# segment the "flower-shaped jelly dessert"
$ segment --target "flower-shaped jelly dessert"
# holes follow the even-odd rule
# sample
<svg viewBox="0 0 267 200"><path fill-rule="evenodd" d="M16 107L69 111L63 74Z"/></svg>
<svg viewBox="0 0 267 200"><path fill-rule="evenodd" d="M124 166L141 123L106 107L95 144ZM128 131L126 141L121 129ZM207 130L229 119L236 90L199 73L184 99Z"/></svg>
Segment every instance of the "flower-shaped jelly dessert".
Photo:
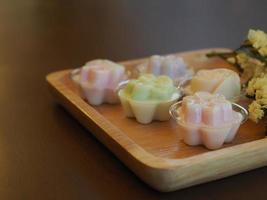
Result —
<svg viewBox="0 0 267 200"><path fill-rule="evenodd" d="M161 75L157 77L151 74L144 74L137 79L131 80L125 85L123 89L119 90L119 96L125 113L127 117L135 117L137 121L143 124L149 123L153 120L165 121L170 119L168 112L169 108L173 103L179 99L181 95L174 86L173 81L169 77Z"/></svg>
<svg viewBox="0 0 267 200"><path fill-rule="evenodd" d="M231 142L234 138L241 123L247 119L247 112L244 108L237 104L231 102L225 99L224 95L215 94L211 94L207 92L198 92L191 96L184 97L183 100L171 106L170 111L171 116L174 118L180 127L181 135L184 142L189 145L198 145L203 144L209 149L216 149L221 147L224 142Z"/></svg>
<svg viewBox="0 0 267 200"><path fill-rule="evenodd" d="M196 92L200 91L204 91L209 92L215 94L221 94L225 96L228 100L232 100L233 101L237 100L240 95L241 86L240 85L240 79L237 73L231 70L223 68L217 68L219 69L199 70L195 75L190 82L189 86L185 89L185 93L188 94L193 94Z"/></svg>
<svg viewBox="0 0 267 200"><path fill-rule="evenodd" d="M184 62L183 58L172 55L165 56L153 55L145 62L137 66L137 70L142 74L146 73L150 73L156 75L156 76L160 75L164 75L169 76L174 82L176 86L180 81L186 79L184 78L189 77L193 74L193 70L188 68L186 63Z"/></svg>
<svg viewBox="0 0 267 200"><path fill-rule="evenodd" d="M85 98L91 105L99 105L103 103L118 103L119 99L116 90L119 83L125 79L125 70L124 66L120 65L108 60L104 60L98 59L100 60L94 60L86 63L82 68L74 70L71 74L72 79L79 88L81 97Z"/></svg>

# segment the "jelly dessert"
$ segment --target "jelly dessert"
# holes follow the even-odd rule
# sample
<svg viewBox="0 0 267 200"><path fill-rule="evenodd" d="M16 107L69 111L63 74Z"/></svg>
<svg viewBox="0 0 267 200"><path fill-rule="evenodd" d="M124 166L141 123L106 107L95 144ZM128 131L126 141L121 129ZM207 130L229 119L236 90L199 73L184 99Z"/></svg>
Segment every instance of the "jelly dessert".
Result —
<svg viewBox="0 0 267 200"><path fill-rule="evenodd" d="M231 70L223 68L218 68L220 69L215 69L205 70L207 69L199 70L195 75L190 82L189 86L185 89L185 93L189 95L199 91L204 91L209 92L215 94L221 94L223 95L229 100L235 101L240 95L241 86L240 85L240 79L237 73Z"/></svg>
<svg viewBox="0 0 267 200"><path fill-rule="evenodd" d="M188 68L187 65L181 57L178 57L174 55L162 56L157 55L153 55L145 62L136 67L141 74L145 73L149 73L153 74L157 76L160 75L164 75L168 76L173 80L176 85L183 79L188 76L190 76L193 74L193 70Z"/></svg>
<svg viewBox="0 0 267 200"><path fill-rule="evenodd" d="M108 60L104 60L98 59L100 60L94 60L86 63L82 68L78 69L72 71L71 76L73 81L79 88L81 97L85 98L91 105L99 105L103 103L111 103L111 104L120 102L119 100L116 89L119 83L125 79L125 70L124 66L118 64Z"/></svg>
<svg viewBox="0 0 267 200"><path fill-rule="evenodd" d="M178 124L182 131L180 132L183 140L186 144L191 145L198 145L203 144L209 149L215 149L220 148L225 141L227 143L233 140L241 123L245 121L247 117L247 111L242 107L225 99L224 95L216 94L211 94L207 92L198 92L193 95L184 97L183 100L171 106L170 111L171 116L176 120Z"/></svg>
<svg viewBox="0 0 267 200"><path fill-rule="evenodd" d="M77 68L77 69L72 70L70 74L72 80L76 87L75 88L75 92L77 92L81 98L86 99L83 92L81 87L80 84L80 74L81 68Z"/></svg>
<svg viewBox="0 0 267 200"><path fill-rule="evenodd" d="M143 124L147 124L154 120L164 121L169 120L170 117L168 113L169 108L174 102L178 100L181 95L174 86L172 79L167 76L162 75L157 77L151 74L144 74L137 79L131 80L125 85L123 89L119 90L119 97L123 107L125 113L127 117L135 117L137 121Z"/></svg>

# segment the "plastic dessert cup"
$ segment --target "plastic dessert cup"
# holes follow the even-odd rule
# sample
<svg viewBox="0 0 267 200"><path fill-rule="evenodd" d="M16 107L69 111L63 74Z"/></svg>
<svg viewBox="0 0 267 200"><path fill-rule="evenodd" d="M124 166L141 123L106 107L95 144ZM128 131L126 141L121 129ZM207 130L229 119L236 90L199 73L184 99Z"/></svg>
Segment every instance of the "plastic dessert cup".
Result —
<svg viewBox="0 0 267 200"><path fill-rule="evenodd" d="M211 149L217 149L222 147L223 143L227 143L232 142L239 128L240 124L247 120L248 113L246 109L239 105L226 100L224 96L216 94L215 95L205 92L199 92L194 95L185 97L183 100L176 103L171 106L169 112L171 116L177 123L180 128L182 139L186 144L193 146L203 144L206 148Z"/></svg>
<svg viewBox="0 0 267 200"><path fill-rule="evenodd" d="M120 65L108 60L94 60L85 64L82 68L73 70L71 74L72 79L79 89L80 96L88 101L89 104L94 105L99 105L103 103L108 103L112 104L119 103L119 100L116 89L118 85L121 81L125 80L125 68L121 65Z"/></svg>
<svg viewBox="0 0 267 200"><path fill-rule="evenodd" d="M199 91L204 91L209 92L213 94L220 94L224 95L227 99L232 101L236 101L240 95L241 88L240 83L240 79L237 73L231 70L223 68L217 68L219 69L200 70L193 76L188 87L185 88L185 92L187 95L191 95Z"/></svg>
<svg viewBox="0 0 267 200"><path fill-rule="evenodd" d="M170 78L166 76L162 76L156 77L153 75L146 74L141 76L136 80L131 80L126 84L125 84L123 89L120 89L118 93L124 112L127 117L135 117L138 122L143 124L147 124L155 120L161 121L165 121L170 119L169 113L168 113L170 106L174 103L181 97L181 93L173 86L173 82Z"/></svg>
<svg viewBox="0 0 267 200"><path fill-rule="evenodd" d="M148 73L153 74L157 76L161 75L165 75L169 77L173 80L175 85L177 85L180 81L192 76L193 72L193 70L188 68L187 64L184 62L183 58L175 56L175 55L162 56L158 55L153 55L145 62L137 66L138 74L143 74Z"/></svg>

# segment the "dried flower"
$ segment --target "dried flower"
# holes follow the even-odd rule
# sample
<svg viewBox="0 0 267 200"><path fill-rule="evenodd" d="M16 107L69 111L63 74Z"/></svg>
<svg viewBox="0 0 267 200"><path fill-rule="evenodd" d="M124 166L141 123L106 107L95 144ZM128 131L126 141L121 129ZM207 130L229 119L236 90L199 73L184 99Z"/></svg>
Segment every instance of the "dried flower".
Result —
<svg viewBox="0 0 267 200"><path fill-rule="evenodd" d="M227 58L227 61L232 64L235 64L236 62L236 61L235 57L231 57Z"/></svg>
<svg viewBox="0 0 267 200"><path fill-rule="evenodd" d="M261 106L257 101L253 101L249 106L249 118L255 122L257 122L261 119L263 118L264 114L264 112Z"/></svg>
<svg viewBox="0 0 267 200"><path fill-rule="evenodd" d="M263 118L265 113L264 110L267 110L267 34L260 30L254 30L250 29L248 33L247 40L244 41L239 48L232 52L222 53L213 53L209 56L219 56L224 59L228 62L234 64L240 72L242 72L243 77L248 77L247 87L245 91L247 95L255 99L249 106L249 118L256 122Z"/></svg>
<svg viewBox="0 0 267 200"><path fill-rule="evenodd" d="M251 43L254 48L258 49L259 53L263 56L267 56L267 36L263 31L259 30L254 30L250 29L248 35L248 39Z"/></svg>

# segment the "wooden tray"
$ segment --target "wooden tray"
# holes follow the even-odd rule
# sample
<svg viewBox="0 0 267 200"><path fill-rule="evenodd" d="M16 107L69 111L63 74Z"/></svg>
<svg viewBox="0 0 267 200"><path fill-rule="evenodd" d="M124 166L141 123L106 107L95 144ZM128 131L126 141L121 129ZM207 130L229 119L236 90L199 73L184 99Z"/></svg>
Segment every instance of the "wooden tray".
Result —
<svg viewBox="0 0 267 200"><path fill-rule="evenodd" d="M202 146L192 147L187 145L180 141L179 132L176 125L172 120L165 122L154 122L148 125L143 125L138 123L133 119L126 118L120 105L103 105L95 107L89 105L77 95L77 90L71 81L69 76L70 70L64 70L47 75L47 80L53 94L57 101L61 104L82 124L97 138L104 144L139 177L150 186L160 191L171 191L228 176L263 166L267 164L267 140L264 134L263 124L255 124L249 121L242 125L236 137L232 143L225 145L221 149L213 151L208 150ZM183 57L188 64L196 69L202 68L223 67L230 67L227 63L218 58L207 59L204 54L213 50L224 51L228 49L207 49L177 54ZM145 59L139 59L130 61L122 62L128 69L132 69Z"/></svg>

